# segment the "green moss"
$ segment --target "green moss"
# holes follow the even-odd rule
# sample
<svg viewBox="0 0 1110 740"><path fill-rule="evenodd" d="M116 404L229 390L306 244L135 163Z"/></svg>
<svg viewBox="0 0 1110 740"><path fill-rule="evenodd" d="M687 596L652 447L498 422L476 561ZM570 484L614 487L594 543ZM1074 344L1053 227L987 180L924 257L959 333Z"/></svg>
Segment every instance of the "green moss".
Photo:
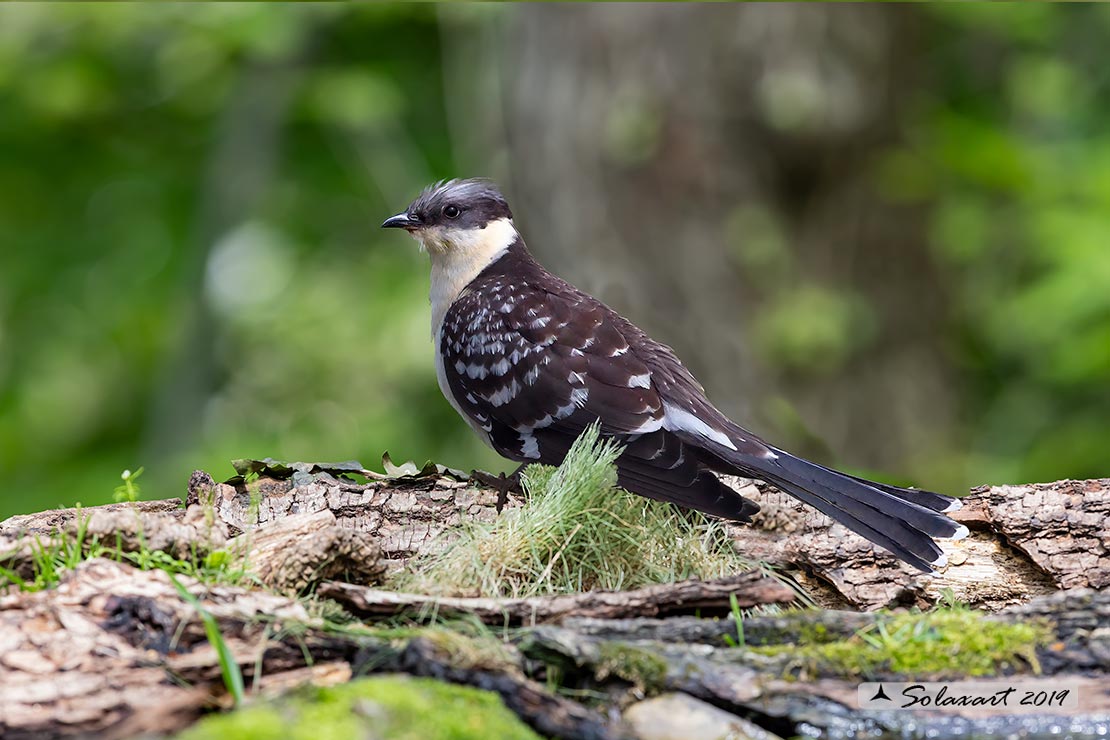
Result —
<svg viewBox="0 0 1110 740"><path fill-rule="evenodd" d="M880 616L874 624L845 639L826 641L827 630L813 635L812 641L804 637L797 644L753 647L752 653L784 659L786 672L807 677L825 675L852 676L899 675L913 678L983 676L1029 667L1039 673L1035 649L1050 640L1051 633L1046 624L1034 622L1009 623L987 619L983 614L962 608L949 608L930 612Z"/></svg>
<svg viewBox="0 0 1110 740"><path fill-rule="evenodd" d="M467 635L449 628L437 626L426 628L417 634L428 640L449 659L452 666L469 669L496 670L512 670L518 666L519 660L513 648L490 634Z"/></svg>
<svg viewBox="0 0 1110 740"><path fill-rule="evenodd" d="M178 736L178 740L220 740L233 737L243 740L348 740L362 738L388 738L392 740L483 740L490 738L537 740L537 736L506 708L496 694L467 687L401 676L385 676L363 679L333 687L304 689L278 702L260 704L226 714L208 717Z"/></svg>
<svg viewBox="0 0 1110 740"><path fill-rule="evenodd" d="M609 676L615 676L632 684L646 693L656 693L663 689L667 668L667 664L663 659L647 650L620 643L605 642L599 646L600 656L595 671L598 680L602 680Z"/></svg>
<svg viewBox="0 0 1110 740"><path fill-rule="evenodd" d="M749 640L750 644L771 644L787 642L795 642L802 645L811 645L835 642L844 638L843 631L831 630L825 622L825 612L817 609L805 609L790 612L779 616L778 619L781 623L781 628L770 630L764 628L758 631L753 631Z"/></svg>
<svg viewBox="0 0 1110 740"><path fill-rule="evenodd" d="M821 622L804 622L800 624L801 641L806 643L815 644L822 644L830 642L834 640L825 624Z"/></svg>
<svg viewBox="0 0 1110 740"><path fill-rule="evenodd" d="M737 610L731 615L733 623L739 619L742 623L743 644L749 646L781 645L787 643L806 645L833 642L854 635L851 619L845 621L838 613L810 607L776 607L771 613L760 613L764 610ZM731 647L736 647L741 641L725 633L722 640ZM862 618L856 625L865 623L866 615L858 615Z"/></svg>

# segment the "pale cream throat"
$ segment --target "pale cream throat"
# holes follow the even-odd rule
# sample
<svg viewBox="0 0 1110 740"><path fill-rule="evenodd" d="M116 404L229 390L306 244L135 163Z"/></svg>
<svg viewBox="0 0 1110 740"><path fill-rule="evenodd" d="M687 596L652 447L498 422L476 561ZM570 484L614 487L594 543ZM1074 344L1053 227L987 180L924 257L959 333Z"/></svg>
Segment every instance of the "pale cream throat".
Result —
<svg viewBox="0 0 1110 740"><path fill-rule="evenodd" d="M426 248L431 258L430 300L432 311L431 330L435 338L447 311L466 286L491 263L504 253L518 236L516 229L511 219L504 218L491 222L481 229L465 229L453 230L438 226L426 229L416 235Z"/></svg>

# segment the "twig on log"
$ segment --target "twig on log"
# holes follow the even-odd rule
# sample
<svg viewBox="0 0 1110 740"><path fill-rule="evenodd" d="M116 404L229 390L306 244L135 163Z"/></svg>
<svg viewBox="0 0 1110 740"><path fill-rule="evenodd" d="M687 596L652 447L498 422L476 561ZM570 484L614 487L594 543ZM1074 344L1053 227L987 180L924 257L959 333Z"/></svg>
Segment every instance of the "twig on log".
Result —
<svg viewBox="0 0 1110 740"><path fill-rule="evenodd" d="M728 608L733 594L742 609L763 604L789 603L796 599L796 594L780 582L754 571L722 579L705 581L690 580L669 584L660 584L622 592L593 592L511 599L438 597L368 588L335 581L322 584L317 593L341 602L358 614L384 616L410 610L434 610L439 613L470 614L490 624L533 624L558 621L567 616L607 618L649 616L711 608Z"/></svg>

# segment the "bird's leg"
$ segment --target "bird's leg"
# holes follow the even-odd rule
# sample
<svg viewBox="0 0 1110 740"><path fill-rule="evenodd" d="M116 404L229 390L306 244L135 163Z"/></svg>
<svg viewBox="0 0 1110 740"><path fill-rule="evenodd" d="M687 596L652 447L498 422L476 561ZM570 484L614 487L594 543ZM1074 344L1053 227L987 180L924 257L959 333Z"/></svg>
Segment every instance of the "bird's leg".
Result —
<svg viewBox="0 0 1110 740"><path fill-rule="evenodd" d="M521 473L528 463L522 463L513 473L508 476L503 472L496 476L484 471L476 470L471 471L471 479L476 481L485 486L497 491L498 495L496 509L499 515L508 501L509 493L514 493L524 498L525 494L521 481Z"/></svg>

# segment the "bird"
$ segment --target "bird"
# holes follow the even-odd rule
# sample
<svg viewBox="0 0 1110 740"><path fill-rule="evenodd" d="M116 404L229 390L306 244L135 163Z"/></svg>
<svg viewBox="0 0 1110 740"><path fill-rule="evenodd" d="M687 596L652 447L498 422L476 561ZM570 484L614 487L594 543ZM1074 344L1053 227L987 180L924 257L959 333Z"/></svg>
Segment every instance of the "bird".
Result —
<svg viewBox="0 0 1110 740"><path fill-rule="evenodd" d="M969 530L946 515L960 507L958 499L924 490L899 487L853 476L788 453L732 421L709 401L703 388L670 347L659 342L605 304L546 270L532 255L516 226L507 200L492 180L473 178L437 182L422 191L404 211L385 220L381 227L406 230L430 256L430 301L437 381L444 397L473 430L500 455L521 464L559 465L580 433L597 423L603 437L616 440L623 449L616 461L618 485L632 493L729 520L749 523L758 506L719 479L721 473L766 481L821 512L919 570L930 574L947 563L936 539L961 539Z"/></svg>

